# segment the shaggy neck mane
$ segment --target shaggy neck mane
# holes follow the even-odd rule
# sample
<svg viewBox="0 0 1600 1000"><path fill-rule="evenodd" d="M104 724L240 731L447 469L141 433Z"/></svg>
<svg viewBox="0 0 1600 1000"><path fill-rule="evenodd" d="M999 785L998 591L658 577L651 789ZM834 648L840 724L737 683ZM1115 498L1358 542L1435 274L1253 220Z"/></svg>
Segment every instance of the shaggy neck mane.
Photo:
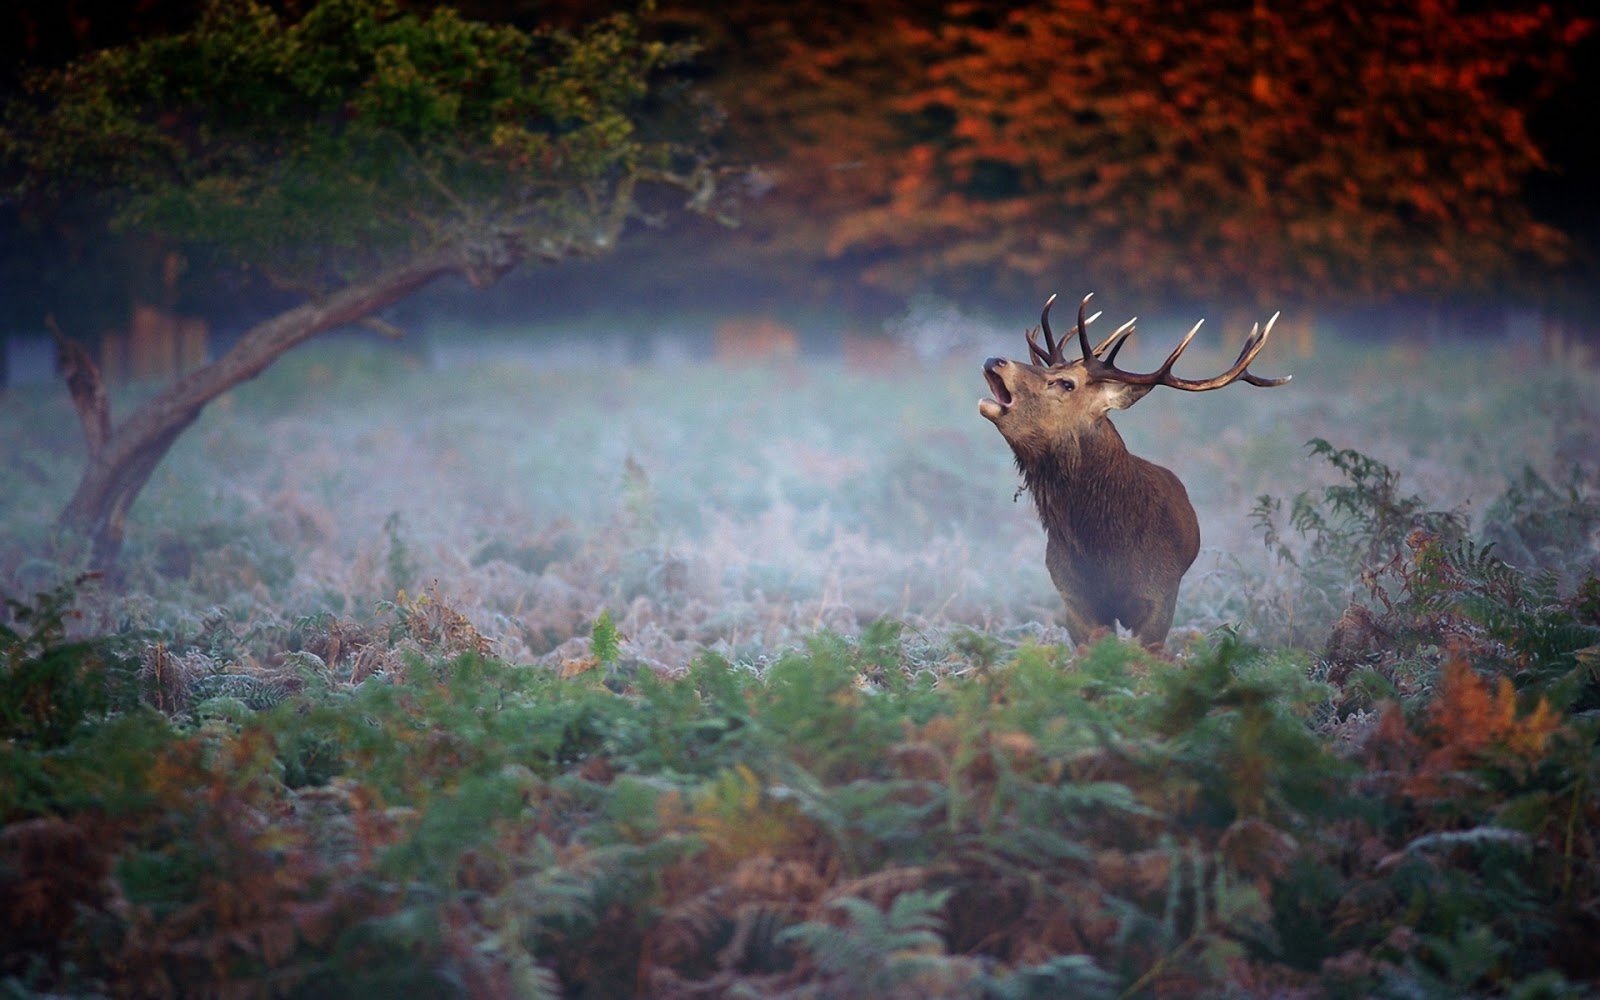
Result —
<svg viewBox="0 0 1600 1000"><path fill-rule="evenodd" d="M1117 430L1107 420L1096 432L1080 437L1071 437L1052 442L1048 448L1026 455L1016 454L1016 462L1025 487L1034 499L1039 516L1047 531L1054 531L1053 525L1092 523L1109 515L1129 486L1118 478L1099 474L1110 464L1130 458Z"/></svg>

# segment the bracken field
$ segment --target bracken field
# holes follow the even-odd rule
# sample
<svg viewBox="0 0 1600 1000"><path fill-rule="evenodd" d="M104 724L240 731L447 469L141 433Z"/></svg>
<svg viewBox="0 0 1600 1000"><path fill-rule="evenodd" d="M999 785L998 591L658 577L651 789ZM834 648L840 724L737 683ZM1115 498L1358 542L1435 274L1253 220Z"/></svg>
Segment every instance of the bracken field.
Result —
<svg viewBox="0 0 1600 1000"><path fill-rule="evenodd" d="M520 357L511 340L443 358L347 338L306 347L210 408L180 440L135 505L116 578L85 574L86 547L53 526L82 468L78 421L60 385L15 387L0 403L0 996L1087 997L1574 997L1600 995L1600 376L1522 346L1475 340L1401 346L1319 337L1314 354L1273 343L1253 370L1296 377L1287 388L1155 393L1116 420L1132 451L1177 471L1200 514L1203 552L1185 582L1165 657L1115 635L1069 636L1057 625L1041 530L1001 437L976 411L985 353L1021 354L1021 336L989 332L952 357L901 360L542 366ZM1123 363L1146 366L1182 330L1156 323ZM1196 343L1183 365L1221 371L1225 345Z"/></svg>

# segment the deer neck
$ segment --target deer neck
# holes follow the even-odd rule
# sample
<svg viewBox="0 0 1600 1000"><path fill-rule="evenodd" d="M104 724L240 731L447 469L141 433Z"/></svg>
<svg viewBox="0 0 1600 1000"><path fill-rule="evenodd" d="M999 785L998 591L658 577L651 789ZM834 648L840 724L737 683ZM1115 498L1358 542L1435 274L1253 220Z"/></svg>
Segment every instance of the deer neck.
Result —
<svg viewBox="0 0 1600 1000"><path fill-rule="evenodd" d="M1129 480L1120 467L1134 460L1114 426L1104 419L1089 433L1061 439L1048 448L1025 459L1018 455L1018 465L1027 491L1032 495L1041 521L1048 533L1055 534L1071 530L1068 526L1081 525L1110 515L1119 502L1118 492Z"/></svg>

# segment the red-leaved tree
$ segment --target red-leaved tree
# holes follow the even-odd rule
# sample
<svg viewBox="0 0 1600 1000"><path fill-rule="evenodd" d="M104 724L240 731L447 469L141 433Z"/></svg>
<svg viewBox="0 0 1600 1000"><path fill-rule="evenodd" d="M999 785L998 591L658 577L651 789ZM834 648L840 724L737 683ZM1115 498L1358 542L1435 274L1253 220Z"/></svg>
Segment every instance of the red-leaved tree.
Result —
<svg viewBox="0 0 1600 1000"><path fill-rule="evenodd" d="M766 143L782 182L746 237L783 253L804 249L857 268L865 281L894 289L984 287L1056 288L1063 274L1156 297L1223 297L1240 303L1302 301L1498 288L1567 254L1565 235L1532 216L1520 197L1527 177L1548 166L1527 128L1528 111L1565 71L1567 54L1591 23L1548 6L1508 8L1435 0L1270 2L1042 0L1010 8L953 0L932 16L910 4L889 3L816 18L794 10L795 32L778 39L746 35L756 54L721 84L734 136Z"/></svg>

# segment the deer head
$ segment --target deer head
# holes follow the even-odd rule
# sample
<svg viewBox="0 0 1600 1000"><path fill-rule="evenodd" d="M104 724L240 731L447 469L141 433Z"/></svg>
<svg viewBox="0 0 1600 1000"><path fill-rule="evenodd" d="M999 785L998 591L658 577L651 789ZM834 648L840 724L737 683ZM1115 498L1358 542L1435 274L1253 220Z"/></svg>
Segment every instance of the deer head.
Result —
<svg viewBox="0 0 1600 1000"><path fill-rule="evenodd" d="M1076 334L1081 357L1066 358L1063 351L1066 341L1055 339L1048 317L1056 298L1053 294L1044 306L1039 329L1025 334L1033 365L1000 358L988 358L983 370L994 395L979 402L980 413L994 423L1015 450L1037 452L1059 446L1064 439L1080 439L1100 427L1110 411L1129 408L1158 384L1190 392L1211 391L1239 381L1258 386L1285 385L1292 377L1263 378L1248 372L1248 366L1262 350L1279 315L1275 313L1264 327L1254 326L1234 365L1211 379L1193 380L1172 375L1173 366L1193 340L1204 321L1197 322L1157 370L1147 373L1127 372L1115 366L1115 358L1134 331L1135 319L1131 319L1091 349L1086 327L1101 315L1085 316L1092 293L1080 302ZM1036 337L1042 331L1043 347Z"/></svg>
<svg viewBox="0 0 1600 1000"><path fill-rule="evenodd" d="M1199 551L1198 523L1181 482L1170 471L1129 454L1107 414L1130 407L1159 384L1194 393L1218 389L1238 381L1257 386L1281 386L1291 378L1261 378L1247 369L1263 348L1278 316L1253 328L1233 366L1211 379L1195 380L1175 376L1171 370L1201 328L1197 322L1159 368L1144 374L1118 369L1115 358L1135 330L1131 319L1096 346L1090 346L1086 328L1099 314L1085 316L1091 295L1080 302L1076 334L1079 357L1066 357L1049 324L1053 295L1043 308L1039 330L1025 334L1032 363L990 357L982 367L992 395L980 401L978 411L995 425L1012 449L1026 486L1033 494L1047 537L1046 563L1066 606L1066 622L1076 641L1095 628L1121 622L1149 646L1161 646L1172 621L1179 582Z"/></svg>

